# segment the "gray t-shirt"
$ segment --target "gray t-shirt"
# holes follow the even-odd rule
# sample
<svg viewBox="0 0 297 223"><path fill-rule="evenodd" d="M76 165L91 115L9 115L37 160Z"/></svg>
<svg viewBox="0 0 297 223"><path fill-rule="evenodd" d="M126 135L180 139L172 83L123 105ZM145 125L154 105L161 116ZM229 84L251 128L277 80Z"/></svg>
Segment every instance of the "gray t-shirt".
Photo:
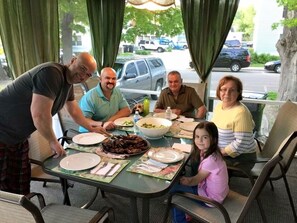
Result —
<svg viewBox="0 0 297 223"><path fill-rule="evenodd" d="M13 145L24 141L30 134L36 130L32 118L30 109L33 93L42 95L50 98L54 100L53 107L51 113L53 115L57 113L63 106L67 100L74 100L73 86L66 81L66 73L70 72L67 66L56 63L52 63L48 62L37 66L26 72L19 77L0 92L0 142L9 145Z"/></svg>

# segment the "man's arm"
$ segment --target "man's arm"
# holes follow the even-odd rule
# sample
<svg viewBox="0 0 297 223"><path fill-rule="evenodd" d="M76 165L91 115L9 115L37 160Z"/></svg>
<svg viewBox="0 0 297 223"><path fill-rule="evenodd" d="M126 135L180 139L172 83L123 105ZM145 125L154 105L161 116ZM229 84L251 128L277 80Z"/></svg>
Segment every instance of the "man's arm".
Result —
<svg viewBox="0 0 297 223"><path fill-rule="evenodd" d="M206 105L204 105L200 106L197 110L197 112L195 118L202 118L200 119L205 118L207 110L208 109L204 106Z"/></svg>
<svg viewBox="0 0 297 223"><path fill-rule="evenodd" d="M30 109L34 125L39 132L49 143L51 149L56 153L56 157L60 156L65 154L65 151L61 145L58 141L52 127L52 117L51 112L53 104L53 100L52 99L45 96L33 93L31 105Z"/></svg>
<svg viewBox="0 0 297 223"><path fill-rule="evenodd" d="M131 111L129 107L125 107L121 109L108 119L108 121L104 123L103 127L108 130L113 129L116 127L114 123L115 120L122 117L128 117L131 113Z"/></svg>
<svg viewBox="0 0 297 223"><path fill-rule="evenodd" d="M67 101L65 105L67 110L73 119L76 123L82 126L91 132L97 132L99 133L108 135L108 134L102 126L102 122L95 121L91 119L87 118L83 115L82 111L75 100L71 101Z"/></svg>

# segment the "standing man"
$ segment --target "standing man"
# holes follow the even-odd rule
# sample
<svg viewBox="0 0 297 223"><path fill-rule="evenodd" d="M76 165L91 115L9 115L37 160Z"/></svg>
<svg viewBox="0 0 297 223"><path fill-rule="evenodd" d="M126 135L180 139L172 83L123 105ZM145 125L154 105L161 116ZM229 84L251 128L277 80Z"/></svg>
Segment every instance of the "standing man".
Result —
<svg viewBox="0 0 297 223"><path fill-rule="evenodd" d="M115 70L109 67L105 67L107 68L102 69L99 79L101 80L96 87L88 91L82 98L80 102L80 106L86 118L97 121L101 121L103 127L108 130L116 128L115 127L114 121L119 118L129 116L131 113L128 103L121 92L116 86L116 74ZM86 129L80 126L79 131L82 132L86 132Z"/></svg>
<svg viewBox="0 0 297 223"><path fill-rule="evenodd" d="M207 110L204 104L198 95L194 88L182 84L182 80L181 75L178 71L172 71L168 73L167 79L169 87L162 90L159 98L155 106L154 112L157 113L164 112L168 106L171 107L173 113L177 115L183 115L187 117L200 118L204 118L206 114Z"/></svg>
<svg viewBox="0 0 297 223"><path fill-rule="evenodd" d="M66 65L50 62L41 64L24 73L0 92L0 186L0 190L8 191L13 193L26 194L30 192L30 183L31 169L28 156L28 143L27 139L36 129L44 137L48 140L50 146L56 157L65 155L65 151L61 145L57 140L52 127L52 116L56 114L64 105L74 120L76 122L89 130L94 132L105 133L105 130L96 122L85 118L77 103L74 99L73 84L82 82L88 79L96 69L97 65L95 60L89 53L82 53L71 60L70 64Z"/></svg>

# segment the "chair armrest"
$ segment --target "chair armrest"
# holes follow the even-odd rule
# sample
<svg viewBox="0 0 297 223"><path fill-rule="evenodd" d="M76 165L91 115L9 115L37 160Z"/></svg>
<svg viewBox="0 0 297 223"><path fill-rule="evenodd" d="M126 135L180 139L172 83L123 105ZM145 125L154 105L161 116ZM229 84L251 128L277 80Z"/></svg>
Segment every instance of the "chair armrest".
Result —
<svg viewBox="0 0 297 223"><path fill-rule="evenodd" d="M115 220L114 212L112 208L110 207L105 206L88 222L91 223L96 223L100 221L101 220L103 220L103 222L114 222ZM104 215L106 215L107 213L106 219L104 219ZM110 221L106 221L107 218Z"/></svg>
<svg viewBox="0 0 297 223"><path fill-rule="evenodd" d="M225 222L231 222L229 215L227 211L224 207L223 205L216 201L208 198L193 194L185 192L175 192L177 193L172 193L168 199L168 202L171 202L172 198L172 196L177 195L188 198L194 200L204 202L206 204L213 206L213 207L218 209L222 214L224 216Z"/></svg>
<svg viewBox="0 0 297 223"><path fill-rule="evenodd" d="M42 210L46 205L45 200L42 194L41 193L37 193L33 192L31 193L30 193L26 195L25 196L30 200L34 197L36 196L38 199L39 205Z"/></svg>
<svg viewBox="0 0 297 223"><path fill-rule="evenodd" d="M74 129L69 129L65 131L64 130L63 136L59 138L58 139L59 142L60 140L62 147L66 141L69 145L72 141L72 137L75 135L79 134L80 132Z"/></svg>
<svg viewBox="0 0 297 223"><path fill-rule="evenodd" d="M41 161L30 158L30 163L36 164L37 165L42 166L43 164Z"/></svg>

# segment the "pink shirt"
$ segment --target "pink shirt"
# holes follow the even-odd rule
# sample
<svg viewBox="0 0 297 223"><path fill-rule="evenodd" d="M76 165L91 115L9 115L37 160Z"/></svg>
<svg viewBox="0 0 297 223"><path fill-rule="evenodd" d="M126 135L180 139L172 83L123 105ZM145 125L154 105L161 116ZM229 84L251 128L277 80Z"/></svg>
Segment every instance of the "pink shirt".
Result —
<svg viewBox="0 0 297 223"><path fill-rule="evenodd" d="M214 200L220 203L222 203L229 191L228 178L228 174L227 167L225 162L219 155L213 154L201 161L199 166L198 171L203 170L210 172L209 176L201 182L198 185L198 194L201 196L209 198Z"/></svg>

